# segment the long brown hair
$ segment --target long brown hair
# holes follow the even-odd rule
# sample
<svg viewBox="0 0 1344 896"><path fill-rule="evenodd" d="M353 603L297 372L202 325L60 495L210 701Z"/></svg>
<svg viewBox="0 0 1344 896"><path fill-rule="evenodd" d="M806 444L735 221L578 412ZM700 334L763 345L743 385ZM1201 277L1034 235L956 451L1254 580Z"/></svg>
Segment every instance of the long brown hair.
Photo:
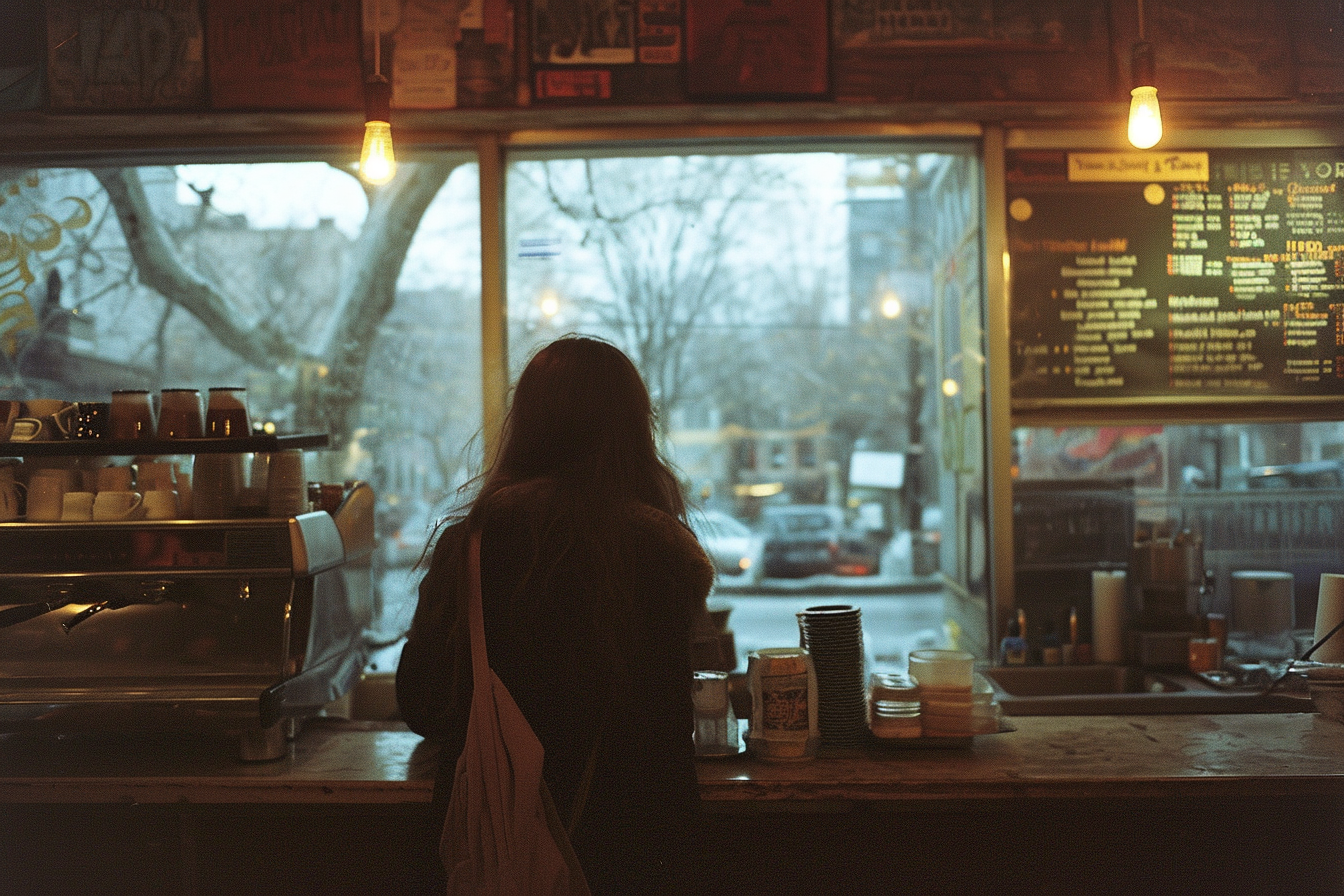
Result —
<svg viewBox="0 0 1344 896"><path fill-rule="evenodd" d="M535 353L518 379L494 459L485 473L473 510L504 488L532 479L551 479L574 501L599 505L621 500L636 500L684 520L686 508L676 476L658 452L654 434L656 421L649 393L636 367L625 354L609 342L586 336L570 335L553 341Z"/></svg>
<svg viewBox="0 0 1344 896"><path fill-rule="evenodd" d="M607 664L604 687L625 699L634 699L629 673L632 600L629 585L632 573L617 547L624 518L616 508L632 503L646 504L685 522L685 503L675 474L658 452L654 433L656 421L648 391L633 362L613 344L591 337L570 335L545 345L530 360L516 384L495 457L479 479L479 492L465 513L466 531L482 526L492 504L510 503L504 492L514 489L535 497L545 496L536 544L546 546L535 556L513 558L526 567L514 594L504 597L511 612L530 616L551 589L567 585L554 577L563 560L576 552L591 559L592 584L605 596L591 608L591 635L602 645ZM458 549L457 568L465 567L465 539Z"/></svg>

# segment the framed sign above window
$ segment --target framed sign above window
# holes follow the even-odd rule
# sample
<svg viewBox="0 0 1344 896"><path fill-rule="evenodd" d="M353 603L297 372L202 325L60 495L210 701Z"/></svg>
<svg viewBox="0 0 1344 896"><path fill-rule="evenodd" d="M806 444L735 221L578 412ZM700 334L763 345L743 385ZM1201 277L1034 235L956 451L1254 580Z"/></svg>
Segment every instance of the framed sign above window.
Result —
<svg viewBox="0 0 1344 896"><path fill-rule="evenodd" d="M829 32L826 0L686 0L687 92L693 97L813 97L827 94L829 87Z"/></svg>

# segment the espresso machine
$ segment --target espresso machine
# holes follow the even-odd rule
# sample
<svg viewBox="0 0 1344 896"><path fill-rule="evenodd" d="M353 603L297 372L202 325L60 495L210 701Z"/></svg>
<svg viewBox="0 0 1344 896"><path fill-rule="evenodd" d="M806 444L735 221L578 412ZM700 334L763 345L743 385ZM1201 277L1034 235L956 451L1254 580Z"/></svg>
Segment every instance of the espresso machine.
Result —
<svg viewBox="0 0 1344 896"><path fill-rule="evenodd" d="M1212 579L1204 565L1203 541L1199 534L1187 529L1172 533L1140 527L1130 554L1128 573L1130 588L1128 599L1134 624L1126 651L1134 661L1148 667L1183 666L1188 662L1188 639L1202 634L1202 610L1212 587Z"/></svg>
<svg viewBox="0 0 1344 896"><path fill-rule="evenodd" d="M210 731L238 735L241 759L258 760L283 756L297 723L351 690L367 663L372 601L367 555L372 545L372 516L343 528L324 510L277 518L111 522L0 523L0 733L31 730L69 733L101 730Z"/></svg>

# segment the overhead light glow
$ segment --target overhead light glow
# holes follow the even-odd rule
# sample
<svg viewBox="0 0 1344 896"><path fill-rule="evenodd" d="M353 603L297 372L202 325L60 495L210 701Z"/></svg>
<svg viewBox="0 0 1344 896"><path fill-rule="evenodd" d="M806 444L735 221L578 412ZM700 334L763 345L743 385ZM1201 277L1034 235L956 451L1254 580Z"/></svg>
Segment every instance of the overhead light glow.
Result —
<svg viewBox="0 0 1344 896"><path fill-rule="evenodd" d="M1140 149L1147 149L1156 145L1162 137L1162 123L1156 88L1150 86L1138 86L1131 91L1132 98L1128 122L1128 138L1132 145Z"/></svg>

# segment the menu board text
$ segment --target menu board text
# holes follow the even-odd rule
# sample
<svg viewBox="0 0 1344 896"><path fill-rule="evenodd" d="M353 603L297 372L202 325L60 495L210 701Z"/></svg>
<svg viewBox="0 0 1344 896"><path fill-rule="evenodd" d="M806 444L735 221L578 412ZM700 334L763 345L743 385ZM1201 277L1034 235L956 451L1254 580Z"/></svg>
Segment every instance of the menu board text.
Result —
<svg viewBox="0 0 1344 896"><path fill-rule="evenodd" d="M1014 400L1170 398L1344 395L1344 148L1304 150L1231 150L1200 152L1075 153L1035 150L1010 152L1008 166L1012 394Z"/></svg>

